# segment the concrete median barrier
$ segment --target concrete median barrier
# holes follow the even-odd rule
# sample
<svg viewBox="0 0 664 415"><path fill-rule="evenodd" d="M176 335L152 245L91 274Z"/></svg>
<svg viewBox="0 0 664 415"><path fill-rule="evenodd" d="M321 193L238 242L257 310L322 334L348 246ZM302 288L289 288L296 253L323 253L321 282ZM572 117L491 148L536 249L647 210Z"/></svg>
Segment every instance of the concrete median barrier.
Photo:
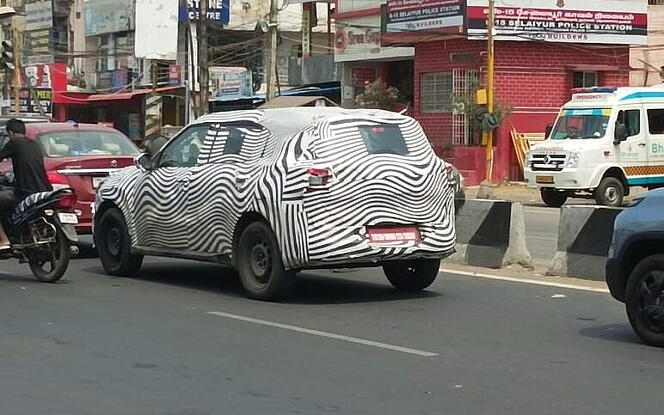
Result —
<svg viewBox="0 0 664 415"><path fill-rule="evenodd" d="M556 254L546 275L586 278L594 280L603 280L605 276L605 265L612 238L615 219L622 209L597 206L566 206L561 209L558 231L558 245Z"/></svg>
<svg viewBox="0 0 664 415"><path fill-rule="evenodd" d="M457 242L457 253L452 256L450 260L473 266L492 268L500 268L512 264L518 264L528 268L532 267L532 258L526 246L526 238L524 212L522 204L517 202L486 200L476 200L468 199L459 211L456 218Z"/></svg>

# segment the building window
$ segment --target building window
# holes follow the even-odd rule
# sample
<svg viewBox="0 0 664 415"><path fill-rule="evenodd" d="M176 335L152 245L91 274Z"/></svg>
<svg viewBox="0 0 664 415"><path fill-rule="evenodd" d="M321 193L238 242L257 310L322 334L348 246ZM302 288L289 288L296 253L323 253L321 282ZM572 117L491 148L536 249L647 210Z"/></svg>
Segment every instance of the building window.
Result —
<svg viewBox="0 0 664 415"><path fill-rule="evenodd" d="M648 4L651 5L664 5L664 0L648 0Z"/></svg>
<svg viewBox="0 0 664 415"><path fill-rule="evenodd" d="M439 73L430 73L421 75L420 88L420 109L422 113L444 113L451 112L452 103L453 81L453 74L450 72L443 72Z"/></svg>
<svg viewBox="0 0 664 415"><path fill-rule="evenodd" d="M597 78L597 72L579 72L573 72L573 88L581 88L594 87L598 85Z"/></svg>

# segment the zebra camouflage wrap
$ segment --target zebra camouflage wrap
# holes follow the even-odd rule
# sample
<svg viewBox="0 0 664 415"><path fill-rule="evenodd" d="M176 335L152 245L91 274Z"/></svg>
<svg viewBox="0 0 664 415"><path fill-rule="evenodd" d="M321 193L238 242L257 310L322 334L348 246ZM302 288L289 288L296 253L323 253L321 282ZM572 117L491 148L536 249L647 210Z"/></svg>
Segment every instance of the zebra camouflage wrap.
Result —
<svg viewBox="0 0 664 415"><path fill-rule="evenodd" d="M98 214L111 206L117 206L124 214L133 247L219 255L231 261L239 224L247 217L262 217L270 226L278 241L284 266L288 269L334 266L413 258L444 258L452 253L455 245L454 184L446 169L447 164L434 154L419 124L411 118L386 111L315 108L273 109L216 113L199 119L174 138L154 158L158 166L147 171L134 167L124 169L109 177L99 189L95 209ZM398 129L405 145L404 154L372 154L367 151L361 129L385 126ZM417 241L393 244L372 243L366 232L370 227L416 225L420 235ZM171 165L164 160L193 131L204 131L199 144L187 154L196 158L188 165ZM312 189L310 179L311 170L330 172L329 180Z"/></svg>

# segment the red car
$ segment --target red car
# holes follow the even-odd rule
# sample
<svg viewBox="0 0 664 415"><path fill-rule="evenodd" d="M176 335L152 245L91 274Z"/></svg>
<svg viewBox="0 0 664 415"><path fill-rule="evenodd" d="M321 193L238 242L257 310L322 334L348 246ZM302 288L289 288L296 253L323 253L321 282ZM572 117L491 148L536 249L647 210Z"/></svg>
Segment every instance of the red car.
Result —
<svg viewBox="0 0 664 415"><path fill-rule="evenodd" d="M79 222L76 229L79 234L90 233L93 214L92 208L95 200L95 190L110 173L121 168L133 165L133 159L139 152L138 148L123 134L115 129L95 124L55 123L26 123L26 135L30 138L38 141L42 146L45 156L45 165L49 179L54 188L67 187L73 188L77 197L75 208ZM4 173L12 169L11 160L5 160L0 165L0 172Z"/></svg>

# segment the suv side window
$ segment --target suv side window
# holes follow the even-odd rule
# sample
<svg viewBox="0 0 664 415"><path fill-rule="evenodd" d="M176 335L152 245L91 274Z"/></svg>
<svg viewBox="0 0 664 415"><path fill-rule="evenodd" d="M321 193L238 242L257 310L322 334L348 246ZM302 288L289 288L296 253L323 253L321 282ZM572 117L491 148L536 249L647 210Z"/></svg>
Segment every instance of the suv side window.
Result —
<svg viewBox="0 0 664 415"><path fill-rule="evenodd" d="M621 110L618 115L617 120L618 123L623 123L627 128L628 133L628 137L636 136L640 134L641 121L640 116L640 110L636 109L632 110Z"/></svg>
<svg viewBox="0 0 664 415"><path fill-rule="evenodd" d="M159 167L193 167L196 163L208 131L209 125L196 125L188 128L180 134L168 144L166 148L162 151L159 162Z"/></svg>

